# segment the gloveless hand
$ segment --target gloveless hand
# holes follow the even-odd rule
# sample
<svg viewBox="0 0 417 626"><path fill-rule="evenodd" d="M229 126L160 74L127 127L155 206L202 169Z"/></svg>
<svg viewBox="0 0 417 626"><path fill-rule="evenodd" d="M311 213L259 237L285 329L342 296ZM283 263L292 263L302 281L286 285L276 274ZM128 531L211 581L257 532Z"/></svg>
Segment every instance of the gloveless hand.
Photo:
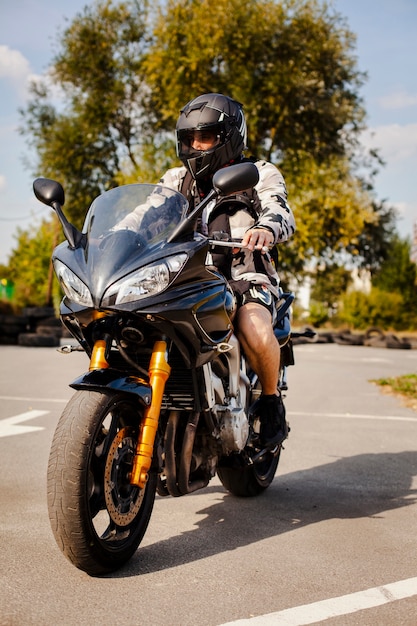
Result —
<svg viewBox="0 0 417 626"><path fill-rule="evenodd" d="M265 254L273 244L274 240L273 234L269 230L261 228L254 228L247 231L244 236L242 240L242 246L247 248L252 251L256 249L256 250L260 250L262 254Z"/></svg>

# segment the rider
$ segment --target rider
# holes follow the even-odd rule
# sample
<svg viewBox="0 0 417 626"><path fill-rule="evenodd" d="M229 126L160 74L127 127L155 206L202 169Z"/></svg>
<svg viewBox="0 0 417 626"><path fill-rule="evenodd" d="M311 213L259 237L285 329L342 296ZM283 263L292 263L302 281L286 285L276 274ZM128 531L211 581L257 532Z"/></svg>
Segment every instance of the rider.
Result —
<svg viewBox="0 0 417 626"><path fill-rule="evenodd" d="M229 257L215 255L214 262L226 275L237 298L238 308L234 322L236 335L252 368L257 375L262 387L262 394L250 409L250 414L259 416L261 444L271 449L288 437L288 427L285 417L285 409L278 385L280 358L280 348L273 332L279 281L274 264L268 251L270 247L287 240L295 231L294 217L287 203L287 192L283 176L274 165L263 160L255 160L255 164L259 171L259 181L255 187L231 198L227 198L208 216L204 216L198 228L205 234L212 235L216 231L225 231L234 239L242 239L243 249L234 249ZM176 126L177 154L184 166L169 169L159 182L163 185L179 191L187 197L191 211L211 189L213 175L220 168L246 160L243 155L246 145L246 124L242 105L228 96L210 92L193 99L182 108Z"/></svg>

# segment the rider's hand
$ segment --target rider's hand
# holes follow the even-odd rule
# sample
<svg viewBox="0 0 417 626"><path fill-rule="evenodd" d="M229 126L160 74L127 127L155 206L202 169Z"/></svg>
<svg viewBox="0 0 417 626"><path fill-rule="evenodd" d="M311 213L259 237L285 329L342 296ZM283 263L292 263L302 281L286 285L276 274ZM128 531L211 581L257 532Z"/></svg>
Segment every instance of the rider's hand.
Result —
<svg viewBox="0 0 417 626"><path fill-rule="evenodd" d="M242 240L242 245L252 251L256 249L256 250L260 250L262 254L265 254L273 244L274 240L274 236L270 230L261 228L252 228L246 232Z"/></svg>

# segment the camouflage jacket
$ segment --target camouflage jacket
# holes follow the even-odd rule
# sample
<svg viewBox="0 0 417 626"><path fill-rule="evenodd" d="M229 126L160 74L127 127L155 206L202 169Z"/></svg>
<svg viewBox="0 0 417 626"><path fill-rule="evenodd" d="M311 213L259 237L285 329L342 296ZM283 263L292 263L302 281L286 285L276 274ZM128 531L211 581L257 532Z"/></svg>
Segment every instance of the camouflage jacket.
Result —
<svg viewBox="0 0 417 626"><path fill-rule="evenodd" d="M280 171L271 163L261 160L254 162L259 171L259 181L253 190L247 190L235 196L225 199L208 215L203 215L199 229L205 234L211 235L217 230L228 230L233 239L241 239L249 228L266 228L274 234L274 244L285 242L295 231L295 222L293 214L287 202L287 192L284 179ZM259 250L252 252L246 249L240 249L232 254L219 255L214 262L230 281L237 291L246 289L243 285L250 283L266 285L277 297L279 281L273 257L275 255L262 255ZM183 189L187 173L186 167L177 167L168 170L160 180L160 184L183 193L194 207L201 200L194 180L188 185L189 189Z"/></svg>

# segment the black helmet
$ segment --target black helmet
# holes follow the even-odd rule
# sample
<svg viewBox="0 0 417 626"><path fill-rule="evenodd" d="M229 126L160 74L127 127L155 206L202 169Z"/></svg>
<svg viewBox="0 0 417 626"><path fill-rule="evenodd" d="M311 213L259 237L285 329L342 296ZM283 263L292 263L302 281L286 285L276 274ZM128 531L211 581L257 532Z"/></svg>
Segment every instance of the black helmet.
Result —
<svg viewBox="0 0 417 626"><path fill-rule="evenodd" d="M245 118L241 104L229 97L216 93L210 93L199 96L188 103L182 109L176 126L177 146L177 155L195 179L204 179L212 176L218 169L239 158L246 147L247 134ZM206 129L212 131L218 135L219 141L214 147L208 150L197 150L192 148L190 141L190 131Z"/></svg>

